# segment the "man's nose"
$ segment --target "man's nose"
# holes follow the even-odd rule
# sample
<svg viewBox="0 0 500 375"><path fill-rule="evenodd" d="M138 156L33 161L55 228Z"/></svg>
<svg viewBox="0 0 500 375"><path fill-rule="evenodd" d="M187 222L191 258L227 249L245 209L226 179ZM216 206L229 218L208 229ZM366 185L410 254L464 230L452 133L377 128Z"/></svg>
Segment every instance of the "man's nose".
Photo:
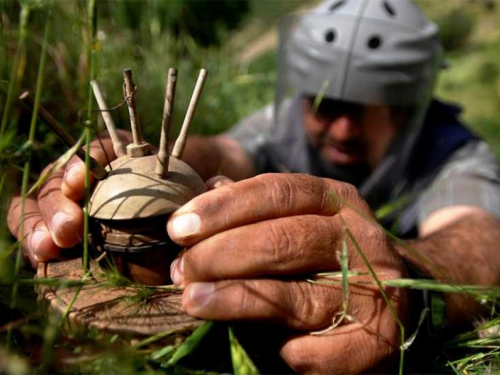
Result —
<svg viewBox="0 0 500 375"><path fill-rule="evenodd" d="M359 136L360 134L360 127L356 120L350 116L346 115L342 115L331 121L329 125L327 133L332 137L339 141L345 141L350 140Z"/></svg>

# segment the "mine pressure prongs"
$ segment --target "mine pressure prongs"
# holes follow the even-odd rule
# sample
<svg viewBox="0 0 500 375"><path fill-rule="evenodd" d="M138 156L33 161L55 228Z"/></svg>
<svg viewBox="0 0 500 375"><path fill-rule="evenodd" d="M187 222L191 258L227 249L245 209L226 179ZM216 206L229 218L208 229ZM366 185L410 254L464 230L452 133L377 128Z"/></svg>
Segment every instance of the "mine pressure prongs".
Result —
<svg viewBox="0 0 500 375"><path fill-rule="evenodd" d="M50 114L46 109L39 105L38 111L38 115L51 129L67 147L71 148L77 143L71 136ZM94 158L90 157L90 171L96 178L100 180L104 179L107 175L105 168L98 162ZM34 111L34 100L27 90L20 95L19 99L32 111ZM76 155L85 163L86 153L82 148L77 148Z"/></svg>
<svg viewBox="0 0 500 375"><path fill-rule="evenodd" d="M112 118L106 103L103 95L96 80L92 80L90 83L97 102L107 129L111 138L115 155L118 157L126 155L126 151L125 146L118 136L115 125Z"/></svg>
<svg viewBox="0 0 500 375"><path fill-rule="evenodd" d="M196 108L208 73L205 69L201 69L198 78L195 88L192 95L180 133L176 141L173 149L172 156L179 159L182 157L187 140L187 136L189 127Z"/></svg>
<svg viewBox="0 0 500 375"><path fill-rule="evenodd" d="M173 115L177 77L177 70L173 68L169 68L168 74L164 106L161 129L161 133L159 149L157 157L155 172L161 179L167 179L169 160L169 137L171 124Z"/></svg>
<svg viewBox="0 0 500 375"><path fill-rule="evenodd" d="M178 151L169 155L169 132L173 114L177 73L175 69L170 69L168 73L165 102L163 112L159 155L149 153L149 145L142 140L135 104L135 94L137 93L130 69L124 70L125 84L124 96L129 112L133 138L133 142L127 146L127 154L112 161L109 167L111 171L105 180L99 181L95 187L89 200L89 215L92 221L91 240L93 248L98 253L107 252L120 273L138 283L149 285L162 285L170 281L168 270L170 265L181 249L171 241L165 230L167 221L172 212L207 190L205 182L190 166L180 159L184 147L189 126L205 80L206 71L202 70L187 110L181 132L174 146Z"/></svg>
<svg viewBox="0 0 500 375"><path fill-rule="evenodd" d="M125 87L125 99L128 107L132 134L134 143L127 145L127 154L132 157L139 157L149 155L151 151L151 148L149 144L143 141L136 109L135 97L136 87L133 80L132 69L124 69L123 72Z"/></svg>

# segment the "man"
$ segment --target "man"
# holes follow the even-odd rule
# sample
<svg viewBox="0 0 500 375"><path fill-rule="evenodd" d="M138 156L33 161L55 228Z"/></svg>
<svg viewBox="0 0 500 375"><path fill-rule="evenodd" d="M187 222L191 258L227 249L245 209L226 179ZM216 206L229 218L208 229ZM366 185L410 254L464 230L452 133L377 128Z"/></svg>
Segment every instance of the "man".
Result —
<svg viewBox="0 0 500 375"><path fill-rule="evenodd" d="M209 138L191 137L184 157L206 179L222 170L227 177L213 177L206 182L213 190L196 198L174 213L166 229L173 240L188 249L171 265L172 281L185 287L182 304L189 314L205 319L266 322L287 329L280 347L280 354L291 368L300 372L355 372L380 370L393 359L401 343L400 323L408 327L411 307L422 306L420 297L396 288L379 289L370 270L375 272L379 281L406 277L406 265L430 278L449 283L496 285L500 284L500 255L496 248L500 237L500 187L498 165L485 144L459 124L454 108L429 99L440 55L437 29L411 0L329 0L298 19L290 36L283 41L282 77L296 90L296 95L278 102L274 124L266 109L250 117L226 134ZM26 227L31 229L23 244L33 262L48 260L58 255L59 249L75 246L81 239L83 216L78 202L83 198L84 167L78 160L71 161L65 171L59 171L40 189L37 199L27 200ZM466 294L446 294L447 326L467 325L481 308ZM347 308L340 284L309 283L312 274L341 271L342 248L348 248L348 265L351 273ZM411 239L406 247L389 240L371 212L391 202L397 202L394 210L381 221L398 235ZM20 216L19 198L13 198L8 225L16 235ZM96 160L107 160L97 143L91 151ZM110 143L104 142L108 154L114 155ZM257 175L266 172L295 172Z"/></svg>

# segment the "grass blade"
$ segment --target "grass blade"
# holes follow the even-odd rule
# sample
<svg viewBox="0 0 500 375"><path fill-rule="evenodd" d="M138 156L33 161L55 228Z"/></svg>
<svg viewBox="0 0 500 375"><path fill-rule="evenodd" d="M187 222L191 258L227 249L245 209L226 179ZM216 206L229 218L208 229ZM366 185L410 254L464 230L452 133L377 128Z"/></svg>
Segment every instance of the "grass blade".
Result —
<svg viewBox="0 0 500 375"><path fill-rule="evenodd" d="M163 348L156 351L157 352L152 353L151 358L153 360L158 360L171 354L172 354L177 347L174 345L170 345Z"/></svg>
<svg viewBox="0 0 500 375"><path fill-rule="evenodd" d="M10 109L12 102L12 100L17 90L18 85L22 78L24 71L24 64L21 64L22 57L25 51L24 50L28 32L28 24L30 12L30 7L26 4L21 6L20 21L20 30L18 43L10 80L4 110L0 127L0 139L2 139L7 127L7 123L9 120Z"/></svg>
<svg viewBox="0 0 500 375"><path fill-rule="evenodd" d="M424 308L421 313L417 327L415 331L402 345L403 349L406 350L412 345L417 336L421 326L430 310L428 308Z"/></svg>
<svg viewBox="0 0 500 375"><path fill-rule="evenodd" d="M207 321L199 327L180 345L172 357L167 363L167 365L175 365L178 361L192 353L200 344L203 339L213 326L213 322Z"/></svg>
<svg viewBox="0 0 500 375"><path fill-rule="evenodd" d="M399 373L403 375L404 353L404 349L402 345L405 341L405 330L404 326L395 311L393 307L391 302L385 293L384 288L381 282L378 278L376 273L373 269L369 261L359 245L355 237L347 225L341 214L339 214L340 219L348 236L358 253L361 257L364 263L378 287L381 294L393 317L400 328L400 338L401 342L400 349L400 364Z"/></svg>
<svg viewBox="0 0 500 375"><path fill-rule="evenodd" d="M30 145L34 144L37 118L37 109L39 105L43 81L43 74L45 65L49 31L51 10L50 8L45 28L40 62L38 71L36 92L35 99L35 107L32 115L28 142ZM32 147L28 148L28 156L24 166L21 190L21 222L19 235L20 239L25 237L25 225L24 221L25 215L25 203L27 195L29 179L31 168ZM10 305L11 311L15 308L17 301L17 296L19 285L17 281L22 262L22 253L23 255L22 241L19 241L18 250L15 261L14 274L15 280L12 289L12 296ZM21 16L29 16L29 6L22 6ZM7 115L10 105L8 96L4 115ZM10 347L12 333L9 328L7 342ZM2 121L2 126L0 130L0 138L4 131L4 124ZM9 89L9 95L13 93L10 89L14 89L14 84ZM21 30L21 34L26 33L26 30ZM25 20L24 28L27 26L27 20ZM19 50L22 47L20 38ZM12 77L12 81L15 81L17 77ZM23 38L26 39L26 34Z"/></svg>
<svg viewBox="0 0 500 375"><path fill-rule="evenodd" d="M162 339L176 333L177 332L173 330L171 331L163 332L149 337L132 346L132 348L137 349L142 348L140 347L146 346L152 343Z"/></svg>
<svg viewBox="0 0 500 375"><path fill-rule="evenodd" d="M84 140L84 136L82 136L77 142L74 146L67 151L52 164L49 169L47 169L43 175L38 179L28 192L27 195L34 193L42 184L46 182L49 177L51 176L54 171L62 167L75 155L77 151L82 145Z"/></svg>
<svg viewBox="0 0 500 375"><path fill-rule="evenodd" d="M90 73L88 89L88 97L87 120L84 133L85 135L86 150L90 150L90 145L92 138L92 120L93 104L92 89L90 82L95 79L95 66L96 50L95 39L97 24L97 13L96 0L89 0L87 10L87 36L88 40L87 51L87 60L89 63L89 69ZM89 268L89 245L88 241L89 229L89 207L91 183L90 182L90 175L91 165L90 152L85 153L85 164L86 168L85 179L85 194L83 206L84 216L83 251L83 272L86 273Z"/></svg>
<svg viewBox="0 0 500 375"><path fill-rule="evenodd" d="M255 365L237 339L234 334L232 327L228 327L229 336L231 352L231 356L233 369L233 374L238 375L255 375L259 373Z"/></svg>
<svg viewBox="0 0 500 375"><path fill-rule="evenodd" d="M348 263L348 249L346 239L345 241L345 237L342 242L342 248L341 252L340 261L342 276L342 309L345 315L347 312L349 301L349 279L348 272L349 274Z"/></svg>
<svg viewBox="0 0 500 375"><path fill-rule="evenodd" d="M400 288L408 288L418 290L427 290L445 293L461 293L481 295L487 293L498 293L498 287L481 285L456 285L441 283L435 280L429 279L395 279L391 280L385 280L381 282L385 286Z"/></svg>

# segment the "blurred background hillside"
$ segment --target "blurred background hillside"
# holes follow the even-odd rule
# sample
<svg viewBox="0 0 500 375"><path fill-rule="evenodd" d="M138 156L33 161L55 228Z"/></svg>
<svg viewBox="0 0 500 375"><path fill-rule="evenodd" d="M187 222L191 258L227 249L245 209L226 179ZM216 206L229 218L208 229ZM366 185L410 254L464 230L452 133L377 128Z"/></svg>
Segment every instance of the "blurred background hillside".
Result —
<svg viewBox="0 0 500 375"><path fill-rule="evenodd" d="M247 114L273 100L276 74L277 23L281 15L291 12L305 11L318 1L291 0L275 1L254 0L180 1L97 1L97 53L96 74L110 106L122 102L122 68L132 67L139 90L137 98L140 116L147 136L152 143L157 136L162 112L166 72L171 65L180 69L176 124L180 125L199 67L206 67L211 73L195 123L194 132L211 135L225 129ZM440 97L460 103L465 107L465 120L488 140L500 156L500 92L500 29L499 25L500 5L490 0L454 0L447 1L417 0L428 15L440 25L450 67L442 73L437 92ZM47 65L44 72L44 88L41 101L55 117L76 135L82 130L77 114L87 106L88 90L86 3L82 1L55 1L52 12ZM14 1L0 2L0 88L7 88L19 34L20 4L30 4L31 10L27 28L26 48L17 69L23 88L34 89L44 28L50 2L46 0ZM51 150L58 142L41 127L38 139L43 162L52 158ZM14 102L11 122L17 124L16 140L26 135L28 122L19 111L18 103ZM112 113L120 126L127 127L127 113L123 108Z"/></svg>
<svg viewBox="0 0 500 375"><path fill-rule="evenodd" d="M178 67L179 73L174 121L178 130L200 68L209 69L209 78L193 123L192 133L215 134L228 128L239 119L275 99L277 27L280 17L291 12L305 11L319 2L308 0L244 0L96 1L95 44L90 43L86 0L2 0L0 4L0 118L5 131L0 134L0 223L0 250L9 246L12 241L5 228L5 212L9 193L17 184L16 172L25 159L23 148L28 137L31 115L16 99L22 89L35 90L46 22L50 22L46 65L42 73L43 85L40 102L77 139L83 131L84 111L89 100L88 85L90 75L88 53L91 46L96 50L94 71L110 107L122 103L122 68L132 68L138 90L136 100L145 138L154 144L159 135L168 67ZM441 75L437 89L437 96L463 105L465 121L490 143L500 158L500 1L482 0L417 0L429 16L439 24L449 66ZM44 124L39 123L34 148L36 152L32 167L34 176L45 165L59 155L64 148ZM124 106L111 113L119 127L128 129L128 113ZM7 266L0 262L0 317L7 310L8 298L2 288L1 277ZM92 119L97 128L102 128L102 120L97 115ZM12 86L12 105L7 105L7 92ZM6 320L0 318L0 335L4 333ZM22 15L28 9L30 14L23 28ZM15 316L26 316L34 312L27 309ZM2 372L2 355L0 342L0 372ZM18 41L24 38L25 42L18 48ZM14 77L17 85L10 85Z"/></svg>

